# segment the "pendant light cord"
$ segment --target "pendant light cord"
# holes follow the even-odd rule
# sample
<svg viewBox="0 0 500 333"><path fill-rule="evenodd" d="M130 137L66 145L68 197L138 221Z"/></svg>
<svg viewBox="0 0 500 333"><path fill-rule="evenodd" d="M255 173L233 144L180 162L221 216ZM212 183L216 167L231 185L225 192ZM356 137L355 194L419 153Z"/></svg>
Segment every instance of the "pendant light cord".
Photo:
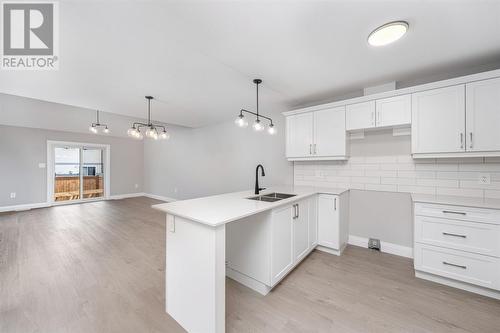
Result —
<svg viewBox="0 0 500 333"><path fill-rule="evenodd" d="M259 83L256 83L256 108L257 116L257 120L259 120Z"/></svg>
<svg viewBox="0 0 500 333"><path fill-rule="evenodd" d="M97 112L97 125L100 125L99 114L99 110L95 111Z"/></svg>

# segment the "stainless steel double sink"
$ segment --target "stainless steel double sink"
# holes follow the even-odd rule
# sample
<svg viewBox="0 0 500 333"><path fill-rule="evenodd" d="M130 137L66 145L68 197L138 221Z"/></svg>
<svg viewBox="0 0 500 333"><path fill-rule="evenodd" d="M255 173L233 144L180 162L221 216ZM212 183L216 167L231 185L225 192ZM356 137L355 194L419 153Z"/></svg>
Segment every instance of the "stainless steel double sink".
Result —
<svg viewBox="0 0 500 333"><path fill-rule="evenodd" d="M285 199L296 196L295 194L278 193L274 192L272 193L264 194L252 197L247 198L247 199L260 201L273 202Z"/></svg>

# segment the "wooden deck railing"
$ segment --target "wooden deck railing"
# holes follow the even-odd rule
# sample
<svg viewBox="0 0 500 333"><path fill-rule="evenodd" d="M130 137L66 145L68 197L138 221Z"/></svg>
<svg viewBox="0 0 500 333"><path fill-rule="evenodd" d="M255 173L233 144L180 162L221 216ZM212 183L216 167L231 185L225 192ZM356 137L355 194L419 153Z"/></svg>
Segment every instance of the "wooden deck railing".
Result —
<svg viewBox="0 0 500 333"><path fill-rule="evenodd" d="M54 197L55 201L59 201L79 199L80 197L79 191L80 185L80 176L62 176L55 178ZM103 178L102 176L83 176L83 198L87 198L100 197L104 195Z"/></svg>

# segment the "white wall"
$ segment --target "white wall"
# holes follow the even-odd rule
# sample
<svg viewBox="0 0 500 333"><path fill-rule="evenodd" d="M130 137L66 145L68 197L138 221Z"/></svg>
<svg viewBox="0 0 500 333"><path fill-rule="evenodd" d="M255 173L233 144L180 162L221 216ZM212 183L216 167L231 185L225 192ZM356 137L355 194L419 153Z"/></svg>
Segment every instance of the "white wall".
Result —
<svg viewBox="0 0 500 333"><path fill-rule="evenodd" d="M278 132L275 136L271 136L265 132L256 133L249 127L244 129L236 127L233 121L197 129L172 128L172 138L168 141L145 141L144 151L145 191L153 194L180 199L185 199L254 188L255 168L260 162L265 168L266 176L261 178L260 184L265 187L274 184L292 184L292 164L286 161L285 154L285 137L284 118L280 115L273 115Z"/></svg>
<svg viewBox="0 0 500 333"><path fill-rule="evenodd" d="M76 133L31 128L0 125L0 206L6 206L41 203L46 202L47 185L47 170L39 168L38 163L47 163L47 140L109 144L111 149L110 160L110 195L143 192L143 143L126 138L99 136L90 134ZM16 198L10 199L10 192L16 192Z"/></svg>
<svg viewBox="0 0 500 333"><path fill-rule="evenodd" d="M365 132L365 138L360 140L351 140L350 157L348 161L336 162L295 162L294 167L294 183L298 185L310 185L356 189L351 193L350 232L354 236L380 238L384 241L406 246L412 246L413 225L412 225L410 193L424 193L429 194L500 198L500 158L427 159L414 161L411 157L411 143L410 136L393 137L391 130ZM491 185L482 185L477 182L481 172L489 173L491 177Z"/></svg>

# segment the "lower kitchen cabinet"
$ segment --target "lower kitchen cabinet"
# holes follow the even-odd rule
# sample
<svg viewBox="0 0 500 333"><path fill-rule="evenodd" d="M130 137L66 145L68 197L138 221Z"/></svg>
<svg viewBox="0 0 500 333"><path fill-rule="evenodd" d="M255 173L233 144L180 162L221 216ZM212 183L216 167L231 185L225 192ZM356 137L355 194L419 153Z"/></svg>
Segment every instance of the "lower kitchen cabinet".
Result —
<svg viewBox="0 0 500 333"><path fill-rule="evenodd" d="M318 229L318 249L338 255L340 255L347 244L348 240L348 194L339 195L321 194L318 197L317 211Z"/></svg>
<svg viewBox="0 0 500 333"><path fill-rule="evenodd" d="M414 265L416 276L422 278L495 298L500 299L500 210L460 206L420 203L416 203L414 209L414 236Z"/></svg>
<svg viewBox="0 0 500 333"><path fill-rule="evenodd" d="M271 220L271 284L273 285L281 279L292 267L294 263L293 248L293 224L292 222L296 214L296 204L293 204L273 210Z"/></svg>

